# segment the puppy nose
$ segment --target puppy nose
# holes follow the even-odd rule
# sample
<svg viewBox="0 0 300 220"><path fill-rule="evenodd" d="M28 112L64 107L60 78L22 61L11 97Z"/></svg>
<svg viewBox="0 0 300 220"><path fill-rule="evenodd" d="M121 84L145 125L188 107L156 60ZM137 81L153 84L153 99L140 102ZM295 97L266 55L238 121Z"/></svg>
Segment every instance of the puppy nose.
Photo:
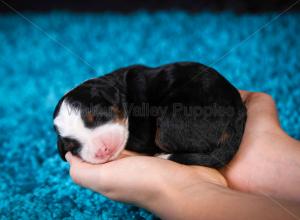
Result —
<svg viewBox="0 0 300 220"><path fill-rule="evenodd" d="M111 152L111 151L108 147L104 146L102 147L96 152L95 157L102 158L110 154Z"/></svg>

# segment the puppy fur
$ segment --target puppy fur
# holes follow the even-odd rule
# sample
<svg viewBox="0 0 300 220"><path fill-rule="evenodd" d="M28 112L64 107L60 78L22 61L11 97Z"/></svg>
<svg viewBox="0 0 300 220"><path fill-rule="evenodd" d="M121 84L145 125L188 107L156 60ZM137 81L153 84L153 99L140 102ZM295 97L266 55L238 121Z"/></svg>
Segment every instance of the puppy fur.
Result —
<svg viewBox="0 0 300 220"><path fill-rule="evenodd" d="M224 167L233 157L237 151L243 135L246 118L246 109L236 88L215 70L202 64L191 62L178 62L153 68L141 65L135 65L119 69L104 76L86 81L63 96L57 105L54 112L54 127L58 137L58 150L63 159L68 150L85 160L92 163L102 163L113 160L125 149L149 155L154 155L180 163L191 165L200 165L217 168Z"/></svg>

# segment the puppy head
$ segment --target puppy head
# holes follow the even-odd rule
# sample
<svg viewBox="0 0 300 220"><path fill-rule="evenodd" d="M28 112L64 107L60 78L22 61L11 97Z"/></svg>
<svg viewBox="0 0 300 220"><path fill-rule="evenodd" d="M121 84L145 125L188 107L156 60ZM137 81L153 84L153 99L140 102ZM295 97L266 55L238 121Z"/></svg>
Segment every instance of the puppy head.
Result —
<svg viewBox="0 0 300 220"><path fill-rule="evenodd" d="M91 163L104 163L115 159L125 147L128 137L128 119L125 115L123 108L120 103L122 103L122 95L113 87L97 79L93 79L84 83L67 93L58 103L54 112L54 128L58 135L57 147L61 157L65 160L65 154L69 151L79 156L84 160Z"/></svg>

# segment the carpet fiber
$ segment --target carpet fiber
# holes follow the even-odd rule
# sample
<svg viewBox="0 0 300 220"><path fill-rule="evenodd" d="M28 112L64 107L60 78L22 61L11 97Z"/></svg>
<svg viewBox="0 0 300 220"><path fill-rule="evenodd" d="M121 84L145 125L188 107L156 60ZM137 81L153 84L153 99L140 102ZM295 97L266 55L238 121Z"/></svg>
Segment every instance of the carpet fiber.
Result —
<svg viewBox="0 0 300 220"><path fill-rule="evenodd" d="M197 61L214 67L240 89L268 92L276 100L282 126L293 137L300 139L300 59L299 26L300 14L284 14L253 35L255 31L274 18L277 14L236 15L230 12L189 14L179 11L150 13L138 12L126 15L110 13L98 14L78 14L63 12L52 12L44 14L24 13L26 19L14 14L0 15L0 162L0 219L153 219L152 215L144 210L132 206L114 202L89 190L81 188L73 183L68 174L68 164L61 161L56 150L56 137L52 129L52 112L59 98L67 91L87 78L101 75L116 68L136 63L140 63L154 66L175 61Z"/></svg>

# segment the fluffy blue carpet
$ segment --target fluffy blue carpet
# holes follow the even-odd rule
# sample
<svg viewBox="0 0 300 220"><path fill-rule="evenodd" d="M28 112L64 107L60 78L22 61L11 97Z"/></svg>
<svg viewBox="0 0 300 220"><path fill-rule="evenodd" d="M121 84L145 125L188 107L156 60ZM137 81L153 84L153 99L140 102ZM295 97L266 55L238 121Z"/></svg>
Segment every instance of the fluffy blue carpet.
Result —
<svg viewBox="0 0 300 220"><path fill-rule="evenodd" d="M177 11L153 13L140 12L124 15L111 13L99 14L77 14L62 12L55 12L44 14L25 14L26 20L17 15L0 15L0 117L0 213L1 219L148 219L154 218L150 213L132 206L114 202L102 196L73 184L68 174L68 165L62 162L56 151L56 138L52 129L52 111L58 100L63 94L77 84L88 78L100 75L119 67L135 63L158 65L169 62L186 60L197 61L213 66L229 79L237 88L266 92L272 95L277 102L282 126L293 137L300 139L300 85L299 39L300 33L300 14L285 14L252 36L250 35L273 18L276 14L236 15L230 12L189 14Z"/></svg>

